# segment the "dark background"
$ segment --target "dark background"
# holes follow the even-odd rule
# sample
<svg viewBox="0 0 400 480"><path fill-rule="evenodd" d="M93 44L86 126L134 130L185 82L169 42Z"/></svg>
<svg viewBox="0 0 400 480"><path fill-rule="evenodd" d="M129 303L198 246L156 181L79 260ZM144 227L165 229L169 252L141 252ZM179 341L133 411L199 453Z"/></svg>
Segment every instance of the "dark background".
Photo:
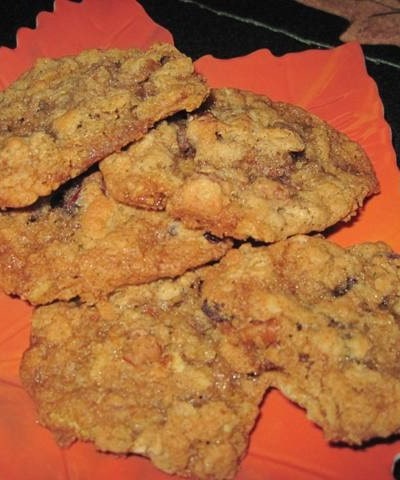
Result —
<svg viewBox="0 0 400 480"><path fill-rule="evenodd" d="M220 58L227 58L247 54L260 48L267 48L277 55L304 50L310 48L323 48L340 45L339 35L346 29L348 23L345 19L304 6L292 0L138 0L155 21L169 30L172 34L178 49L195 59L205 54L211 54ZM400 48L395 46L371 45L363 45L367 69L376 82L385 108L385 117L392 129L394 145L397 153L398 163L400 167ZM16 44L15 37L17 29L23 26L34 28L36 15L42 10L53 11L53 0L0 0L0 46L15 48ZM108 0L111 9L113 0Z"/></svg>

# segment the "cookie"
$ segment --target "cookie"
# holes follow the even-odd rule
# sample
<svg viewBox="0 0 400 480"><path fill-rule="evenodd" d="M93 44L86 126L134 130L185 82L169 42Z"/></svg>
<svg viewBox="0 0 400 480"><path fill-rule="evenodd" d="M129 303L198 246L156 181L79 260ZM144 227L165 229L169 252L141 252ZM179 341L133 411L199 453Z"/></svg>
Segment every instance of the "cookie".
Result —
<svg viewBox="0 0 400 480"><path fill-rule="evenodd" d="M40 59L33 68L0 94L0 166L2 173L0 181L0 208L27 206L34 203L38 197L48 195L61 184L83 172L92 164L139 138L157 121L180 110L192 110L200 105L209 91L203 80L194 71L192 61L168 44L155 44L146 51L136 49L120 50L87 50L78 55L56 59Z"/></svg>
<svg viewBox="0 0 400 480"><path fill-rule="evenodd" d="M306 409L309 418L322 427L325 435L330 441L358 445L376 437L387 437L400 432L400 257L383 243L365 243L344 249L322 238L297 236L267 247L253 248L247 245L237 250L233 250L212 269L206 271L202 292L205 309L209 317L231 334L231 358L244 340L251 343L254 357L270 365L271 384L282 391L288 398ZM264 340L269 330L276 338L269 346Z"/></svg>
<svg viewBox="0 0 400 480"><path fill-rule="evenodd" d="M231 245L203 232L188 230L178 221L172 219L164 212L150 212L119 204L107 195L100 172L95 172L73 181L67 186L32 206L21 209L9 209L0 214L0 286L7 293L17 295L34 304L45 304L57 299L66 300L77 296L86 301L92 301L124 285L143 283L164 277L174 277L193 267L218 259L229 249Z"/></svg>
<svg viewBox="0 0 400 480"><path fill-rule="evenodd" d="M100 166L111 194L119 201L149 209L165 210L175 218L182 220L188 227L205 229L220 237L228 236L240 239L251 238L267 242L274 242L296 234L323 230L341 220L347 220L355 214L367 196L378 191L378 184L371 163L361 148L347 137L313 115L295 106L279 102L273 102L264 97L248 92L231 89L215 89L205 107L186 118L177 118L160 124L145 137L125 151L108 157L102 161Z"/></svg>
<svg viewBox="0 0 400 480"><path fill-rule="evenodd" d="M72 302L58 302L38 308L34 312L31 348L24 354L21 369L21 379L37 404L40 423L52 431L60 446L67 446L77 439L94 442L98 450L121 454L134 453L149 457L157 467L167 472L200 479L228 480L233 477L246 450L250 433L256 421L266 385L263 375L255 376L237 370L226 360L221 352L223 333L201 309L199 290L201 283L197 273L190 272L175 280L161 280L150 284L125 288L116 292L107 300L91 306Z"/></svg>

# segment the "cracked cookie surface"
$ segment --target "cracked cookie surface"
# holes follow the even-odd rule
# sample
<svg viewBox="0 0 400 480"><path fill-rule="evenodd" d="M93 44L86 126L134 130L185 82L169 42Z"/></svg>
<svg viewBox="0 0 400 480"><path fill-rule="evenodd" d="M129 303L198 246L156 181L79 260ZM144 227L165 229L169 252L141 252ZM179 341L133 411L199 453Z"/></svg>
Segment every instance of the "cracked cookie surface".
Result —
<svg viewBox="0 0 400 480"><path fill-rule="evenodd" d="M400 431L400 257L384 243L367 243L353 246L345 249L321 238L297 236L268 247L251 248L247 245L231 252L217 265L205 273L202 294L206 302L208 314L227 330L237 332L238 326L251 337L255 358L270 364L270 382L290 399L306 409L309 418L321 426L327 439L357 445L376 437L387 437ZM268 347L262 341L268 328L277 337ZM235 358L235 347L243 342L236 332L231 343L231 357Z"/></svg>
<svg viewBox="0 0 400 480"><path fill-rule="evenodd" d="M366 243L344 249L320 237L296 236L267 247L244 246L229 251L219 263L186 273L174 280L161 280L143 285L124 287L92 305L76 301L58 302L37 308L34 313L30 347L23 356L21 376L24 385L36 403L40 422L52 431L60 445L66 446L78 439L93 442L99 450L121 453L136 453L149 457L156 466L166 472L203 479L227 479L233 477L246 450L249 435L255 424L264 393L271 387L277 387L290 399L305 408L310 419L322 427L328 440L357 445L377 437L387 437L400 431L400 386L399 377L400 257L383 243Z"/></svg>
<svg viewBox="0 0 400 480"><path fill-rule="evenodd" d="M180 219L191 228L204 228L219 236L229 236L240 239L252 238L268 242L278 241L294 234L321 231L341 220L348 219L355 214L366 198L377 191L378 185L372 166L361 147L314 116L295 106L278 102L272 102L267 98L248 92L231 89L214 89L204 107L187 118L178 118L160 124L126 151L108 157L101 162L100 166L111 194L120 201L145 208L159 210L165 209L173 216Z"/></svg>
<svg viewBox="0 0 400 480"><path fill-rule="evenodd" d="M163 212L149 212L120 204L107 195L100 172L94 172L82 178L76 179L52 195L25 209L10 209L0 214L0 285L7 293L17 295L35 304L48 303L56 299L66 300L78 296L83 300L91 301L124 285L143 283L165 277L173 277L181 274L186 270L220 258L231 246L229 242L221 241L200 231L189 230Z"/></svg>
<svg viewBox="0 0 400 480"><path fill-rule="evenodd" d="M224 333L202 310L200 292L201 280L197 272L189 272L175 280L162 280L148 284L121 289L105 300L91 306L72 302L58 302L35 309L30 349L25 353L21 368L22 381L37 405L40 422L52 431L60 445L66 446L76 440L92 441L99 450L120 453L136 453L148 457L159 469L192 478L222 480L232 479L247 448L248 438L259 414L259 407L267 385L263 374L255 376L243 369L237 370L235 365L242 365L239 359L233 364L226 360L223 351Z"/></svg>
<svg viewBox="0 0 400 480"><path fill-rule="evenodd" d="M0 166L2 173L0 181L0 207L22 207L32 204L38 197L48 195L65 181L80 174L92 164L139 138L157 121L180 110L192 110L200 105L209 89L195 72L191 60L169 44L155 44L145 52L137 49L121 50L87 50L78 55L56 59L40 59L33 68L0 94Z"/></svg>

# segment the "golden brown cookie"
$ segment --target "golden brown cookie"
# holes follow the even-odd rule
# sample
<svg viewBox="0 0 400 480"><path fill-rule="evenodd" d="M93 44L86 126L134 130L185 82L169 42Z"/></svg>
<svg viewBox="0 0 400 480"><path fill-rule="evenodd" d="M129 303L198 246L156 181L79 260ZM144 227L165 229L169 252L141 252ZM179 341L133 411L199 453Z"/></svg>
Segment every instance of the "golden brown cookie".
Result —
<svg viewBox="0 0 400 480"><path fill-rule="evenodd" d="M2 174L0 181L0 207L18 207L30 205L39 197L49 194L65 181L80 174L92 164L109 154L119 150L130 142L139 138L157 121L171 114L184 109L191 110L199 106L209 91L203 80L194 71L192 61L168 44L155 44L146 51L136 49L122 50L87 50L78 55L56 59L40 59L33 68L0 94L0 166Z"/></svg>
<svg viewBox="0 0 400 480"><path fill-rule="evenodd" d="M206 229L218 236L229 236L240 239L252 238L268 242L276 241L298 233L321 231L341 220L348 219L357 212L365 198L377 191L378 185L372 166L362 149L354 142L316 117L295 106L270 100L252 93L231 89L216 89L204 108L186 118L177 118L160 124L141 140L132 145L128 150L108 157L100 165L109 191L118 201L145 208L166 211L189 227Z"/></svg>
<svg viewBox="0 0 400 480"><path fill-rule="evenodd" d="M232 251L213 268L205 271L202 294L209 317L224 328L229 341L226 350L232 359L236 358L238 345L250 344L255 358L269 365L271 384L278 388L290 399L306 409L309 418L322 427L328 440L359 444L375 437L386 437L400 432L400 257L383 243L365 243L344 249L322 238L297 236L268 247L253 248L247 245ZM265 340L268 331L277 338L269 345Z"/></svg>
<svg viewBox="0 0 400 480"><path fill-rule="evenodd" d="M77 179L48 198L42 199L36 204L24 209L8 210L0 214L0 287L10 294L18 295L34 304L43 304L58 299L68 299L78 296L85 301L91 301L124 285L143 283L164 277L173 277L181 274L186 270L219 258L230 248L230 244L200 231L188 230L178 221L172 219L164 212L150 212L119 204L106 194L100 172L95 172L82 179Z"/></svg>
<svg viewBox="0 0 400 480"><path fill-rule="evenodd" d="M37 405L40 423L52 431L60 446L67 446L77 439L93 442L99 450L120 453L135 453L149 457L157 467L167 472L200 479L228 480L233 477L246 450L249 436L259 413L258 407L267 386L264 376L236 370L234 365L226 361L223 354L223 332L201 309L199 290L201 283L197 273L190 272L176 280L162 280L145 285L129 287L116 292L107 300L92 306L60 302L38 308L34 314L31 346L24 356L21 369L22 380Z"/></svg>

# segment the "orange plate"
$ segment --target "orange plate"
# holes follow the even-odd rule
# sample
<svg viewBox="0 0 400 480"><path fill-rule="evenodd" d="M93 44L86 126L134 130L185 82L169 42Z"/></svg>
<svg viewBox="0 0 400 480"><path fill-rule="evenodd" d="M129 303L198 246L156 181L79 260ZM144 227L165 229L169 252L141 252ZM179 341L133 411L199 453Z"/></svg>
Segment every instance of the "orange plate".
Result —
<svg viewBox="0 0 400 480"><path fill-rule="evenodd" d="M244 88L265 94L274 99L296 103L315 113L359 142L365 149L374 163L381 185L381 193L368 201L361 214L350 224L333 229L331 238L344 245L370 240L384 240L400 252L400 233L397 210L400 198L398 173L389 128L383 117L383 109L375 83L366 73L362 52L358 44L348 44L328 51L309 50L276 58L267 50L260 50L244 57L224 60L206 56L196 62L198 70L204 74L212 86L228 86ZM58 448L49 432L37 424L33 404L21 387L18 375L18 367L22 352L28 346L31 309L23 302L0 295L0 478L10 480L106 480L141 479L167 480L173 478L158 471L145 459L139 457L119 458L113 455L97 453L91 444L78 443L65 451ZM400 441L384 442L359 450L343 447L332 447L325 442L320 430L307 420L303 411L286 400L276 391L267 396L260 419L252 437L249 451L238 473L237 480L366 480L390 480L392 459L400 450ZM38 17L38 27L34 30L23 28L18 32L18 47L14 50L0 47L0 87L5 87L33 64L36 57L72 54L89 47L145 47L156 41L173 42L170 33L154 23L135 1L113 0L112 6L105 0L85 0L79 4L63 0L56 0L54 13L41 13Z"/></svg>

